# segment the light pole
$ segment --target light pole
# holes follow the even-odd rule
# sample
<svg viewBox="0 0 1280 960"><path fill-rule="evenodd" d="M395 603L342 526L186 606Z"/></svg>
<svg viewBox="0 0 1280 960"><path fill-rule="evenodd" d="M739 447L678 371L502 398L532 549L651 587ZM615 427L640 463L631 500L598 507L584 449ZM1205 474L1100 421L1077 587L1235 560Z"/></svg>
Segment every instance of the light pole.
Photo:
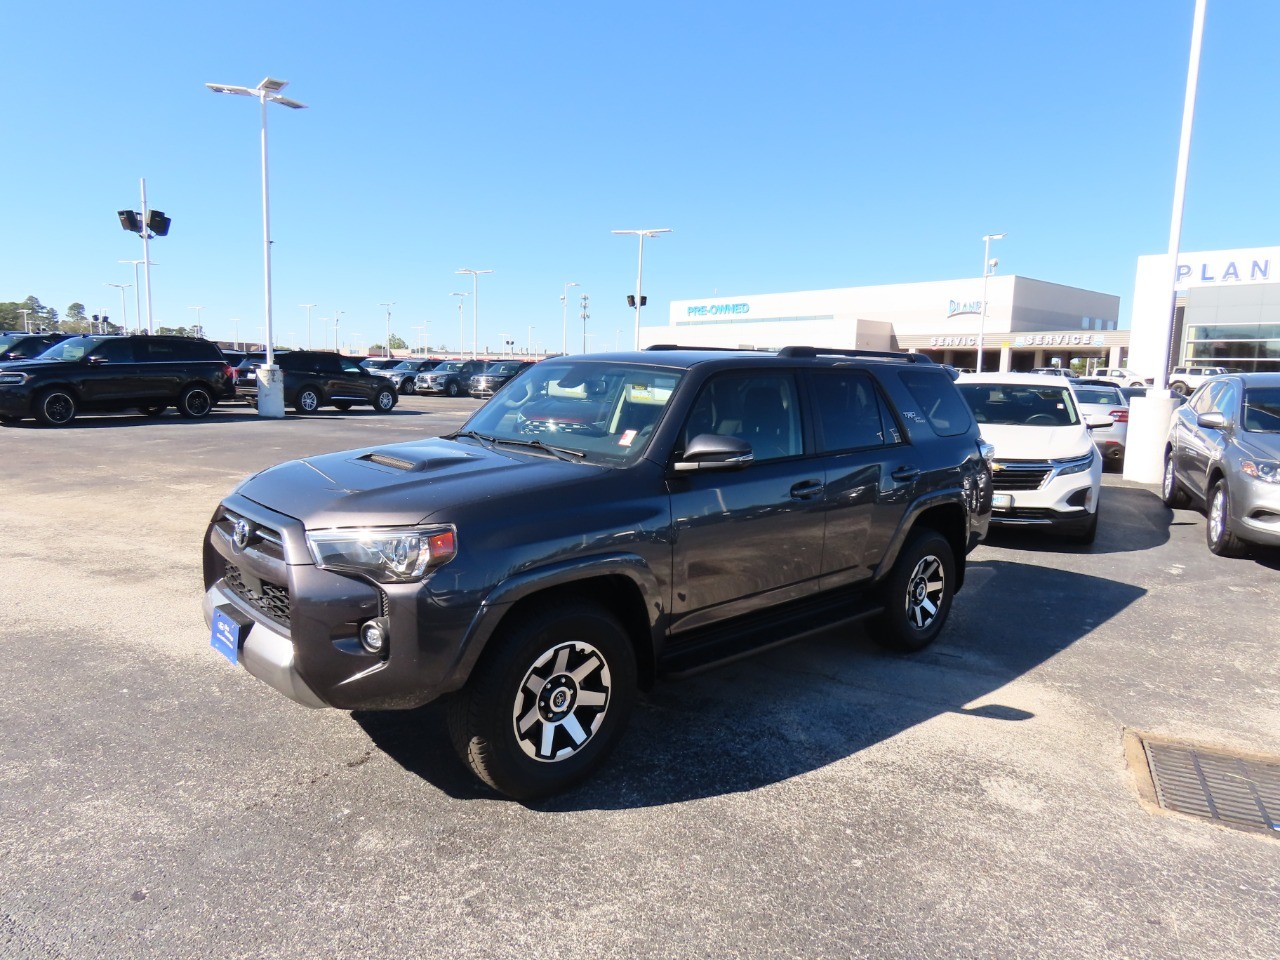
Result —
<svg viewBox="0 0 1280 960"><path fill-rule="evenodd" d="M201 311L205 308L202 306L190 306L187 308L197 311L196 336L202 336Z"/></svg>
<svg viewBox="0 0 1280 960"><path fill-rule="evenodd" d="M424 321L423 325L414 326L413 329L420 332L420 350L421 358L425 359L427 352L427 332L429 325L429 321Z"/></svg>
<svg viewBox="0 0 1280 960"><path fill-rule="evenodd" d="M382 303L380 305L386 308L386 358L391 359L391 348L390 344L391 334L391 308L396 302Z"/></svg>
<svg viewBox="0 0 1280 960"><path fill-rule="evenodd" d="M529 325L528 330L528 335L527 342L529 351L532 351L533 343L533 338L534 332L536 328L534 325Z"/></svg>
<svg viewBox="0 0 1280 960"><path fill-rule="evenodd" d="M135 281L134 282L136 315L140 323L142 314L140 297L141 295L141 287L139 283L138 270L138 266L145 262L142 260L118 260L119 263L126 264L132 264L134 268ZM122 330L127 334L127 327L122 326ZM154 261L148 265L157 265Z"/></svg>
<svg viewBox="0 0 1280 960"><path fill-rule="evenodd" d="M983 290L980 314L980 322L977 343L977 359L975 367L976 372L983 372L983 357L986 315L987 315L987 293L989 276L998 262L990 259L990 241L1006 238L1006 233L986 235L982 238L984 242Z"/></svg>
<svg viewBox="0 0 1280 960"><path fill-rule="evenodd" d="M635 300L635 349L639 350L641 309L643 305L642 287L643 255L644 238L649 237L654 237L660 234L674 232L669 228L654 228L652 229L638 229L616 230L610 231L616 235L636 235L639 239L639 253Z"/></svg>
<svg viewBox="0 0 1280 960"><path fill-rule="evenodd" d="M589 303L589 296L585 293L581 295L581 311L580 315L583 325L583 353L587 353L587 342L588 338L587 329L587 321L590 316L588 309Z"/></svg>
<svg viewBox="0 0 1280 960"><path fill-rule="evenodd" d="M458 298L458 307L460 328L459 357L461 359L465 351L465 329L463 317L463 300L468 294L464 292L454 292L450 295Z"/></svg>
<svg viewBox="0 0 1280 960"><path fill-rule="evenodd" d="M473 340L472 359L476 359L478 355L478 275L494 273L493 269L478 270L467 268L461 268L455 271L456 274L470 274L473 278Z"/></svg>
<svg viewBox="0 0 1280 960"><path fill-rule="evenodd" d="M317 304L302 304L298 306L307 310L307 348L309 351L312 347L311 330L311 311Z"/></svg>
<svg viewBox="0 0 1280 960"><path fill-rule="evenodd" d="M562 354L567 354L567 290L571 287L576 287L581 285L576 282L566 282L564 285L564 290L561 297L562 307L562 323L563 329L562 350Z"/></svg>
<svg viewBox="0 0 1280 960"><path fill-rule="evenodd" d="M510 339L510 335L504 332L500 334L501 342L502 346L501 355L505 360L507 354L508 348L512 346L514 342ZM514 357L514 351L512 351L512 357Z"/></svg>
<svg viewBox="0 0 1280 960"><path fill-rule="evenodd" d="M335 353L339 353L339 342L338 338L339 334L339 315L335 314L333 319L334 327L334 349Z"/></svg>
<svg viewBox="0 0 1280 960"><path fill-rule="evenodd" d="M280 95L287 82L267 77L255 88L206 83L206 87L217 93L254 97L259 98L261 117L261 168L263 211L266 345L266 366L259 370L258 412L260 416L283 418L284 412L282 375L274 362L272 327L271 252L269 215L268 139L266 106L268 101L295 109L303 109L306 105Z"/></svg>
<svg viewBox="0 0 1280 960"><path fill-rule="evenodd" d="M131 287L131 284L107 283L105 285L116 287L120 290L122 305L122 316L125 322L124 327L127 333L127 312L125 296L125 289Z"/></svg>
<svg viewBox="0 0 1280 960"><path fill-rule="evenodd" d="M232 318L231 321L233 324L233 344L236 349L241 349L238 334L238 330L239 318Z"/></svg>

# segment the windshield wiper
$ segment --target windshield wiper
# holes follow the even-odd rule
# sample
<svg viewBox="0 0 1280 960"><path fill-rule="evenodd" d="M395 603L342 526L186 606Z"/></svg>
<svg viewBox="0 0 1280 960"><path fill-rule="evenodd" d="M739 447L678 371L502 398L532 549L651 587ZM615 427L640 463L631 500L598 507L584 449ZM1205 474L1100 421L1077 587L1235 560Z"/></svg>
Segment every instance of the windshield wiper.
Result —
<svg viewBox="0 0 1280 960"><path fill-rule="evenodd" d="M459 431L449 436L449 439L456 439L465 437L479 440L483 446L491 449L497 438L474 431L469 430L467 431Z"/></svg>
<svg viewBox="0 0 1280 960"><path fill-rule="evenodd" d="M585 451L578 450L551 445L541 440L518 440L502 438L493 438L496 443L506 445L529 447L545 450L566 461L576 461L586 456Z"/></svg>

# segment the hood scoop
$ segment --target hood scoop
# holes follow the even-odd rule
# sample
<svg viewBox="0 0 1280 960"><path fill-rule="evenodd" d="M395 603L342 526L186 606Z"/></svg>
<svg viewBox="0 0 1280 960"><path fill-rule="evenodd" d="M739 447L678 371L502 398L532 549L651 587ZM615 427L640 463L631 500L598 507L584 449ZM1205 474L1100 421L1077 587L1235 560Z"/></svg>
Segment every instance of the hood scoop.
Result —
<svg viewBox="0 0 1280 960"><path fill-rule="evenodd" d="M403 451L391 452L375 450L355 458L356 462L364 462L409 473L424 472L430 468L441 468L464 462L472 458L466 454L455 454L447 456L421 457L406 456Z"/></svg>

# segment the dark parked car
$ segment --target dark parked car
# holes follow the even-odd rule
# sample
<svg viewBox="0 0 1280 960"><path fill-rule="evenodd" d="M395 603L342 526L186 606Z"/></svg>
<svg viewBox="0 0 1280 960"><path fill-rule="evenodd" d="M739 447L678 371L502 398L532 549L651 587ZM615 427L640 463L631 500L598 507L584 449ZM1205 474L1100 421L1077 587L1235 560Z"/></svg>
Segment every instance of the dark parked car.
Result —
<svg viewBox="0 0 1280 960"><path fill-rule="evenodd" d="M418 374L415 381L416 393L428 395L443 395L454 397L467 394L472 376L482 372L487 365L487 361L477 360L447 360L441 362L430 371Z"/></svg>
<svg viewBox="0 0 1280 960"><path fill-rule="evenodd" d="M1162 496L1167 506L1178 507L1191 503L1207 512L1206 539L1209 550L1220 556L1233 556L1242 553L1248 543L1280 547L1280 373L1222 374L1204 382L1174 414L1166 444Z"/></svg>
<svg viewBox="0 0 1280 960"><path fill-rule="evenodd" d="M0 374L0 421L11 424L29 416L48 426L68 425L80 411L113 411L137 409L149 416L159 416L172 404L184 418L202 418L219 402L235 396L234 374L214 342L187 337L134 335L130 336L73 336L51 346L38 359L10 362Z"/></svg>
<svg viewBox="0 0 1280 960"><path fill-rule="evenodd" d="M469 381L468 390L471 396L484 399L491 397L497 390L509 380L533 365L533 361L523 361L509 360L492 362L483 371L472 376Z"/></svg>
<svg viewBox="0 0 1280 960"><path fill-rule="evenodd" d="M405 360L373 372L390 380L401 394L413 394L415 390L415 378L420 373L434 369L441 361L428 359L426 360Z"/></svg>
<svg viewBox="0 0 1280 960"><path fill-rule="evenodd" d="M205 614L214 648L288 697L310 707L404 710L450 694L448 722L457 753L485 783L513 797L534 797L565 788L596 766L621 734L640 687L820 629L872 618L874 635L890 648L919 651L939 635L964 576L967 554L986 532L991 510L990 451L947 372L921 356L796 348L770 353L667 348L545 360L511 381L451 436L324 455L277 465L245 481L214 512L204 542Z"/></svg>
<svg viewBox="0 0 1280 960"><path fill-rule="evenodd" d="M0 362L35 358L55 344L67 338L71 335L59 333L45 333L33 334L11 333L0 336Z"/></svg>
<svg viewBox="0 0 1280 960"><path fill-rule="evenodd" d="M394 408L398 398L394 387L384 378L363 367L353 359L332 352L299 350L276 355L276 362L283 372L284 402L298 413L312 413L321 407L330 405L343 412L355 405L371 404L377 412L387 412ZM239 380L239 390L251 406L256 406L258 390L255 371L260 361Z"/></svg>

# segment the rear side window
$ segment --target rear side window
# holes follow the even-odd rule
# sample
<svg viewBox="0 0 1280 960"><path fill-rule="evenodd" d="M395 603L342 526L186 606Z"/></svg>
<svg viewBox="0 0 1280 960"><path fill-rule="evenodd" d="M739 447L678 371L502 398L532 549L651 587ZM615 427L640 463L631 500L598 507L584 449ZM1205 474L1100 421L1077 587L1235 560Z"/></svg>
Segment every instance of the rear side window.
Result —
<svg viewBox="0 0 1280 960"><path fill-rule="evenodd" d="M140 343L143 355L140 359L151 362L169 362L205 359L219 359L198 348L195 341L149 339Z"/></svg>
<svg viewBox="0 0 1280 960"><path fill-rule="evenodd" d="M972 426L972 419L969 408L947 374L941 370L921 369L901 370L899 376L936 434L940 436L954 436L966 433Z"/></svg>
<svg viewBox="0 0 1280 960"><path fill-rule="evenodd" d="M813 371L817 422L820 433L819 448L822 452L830 452L880 446L900 442L900 437L871 378L864 373L848 370Z"/></svg>

